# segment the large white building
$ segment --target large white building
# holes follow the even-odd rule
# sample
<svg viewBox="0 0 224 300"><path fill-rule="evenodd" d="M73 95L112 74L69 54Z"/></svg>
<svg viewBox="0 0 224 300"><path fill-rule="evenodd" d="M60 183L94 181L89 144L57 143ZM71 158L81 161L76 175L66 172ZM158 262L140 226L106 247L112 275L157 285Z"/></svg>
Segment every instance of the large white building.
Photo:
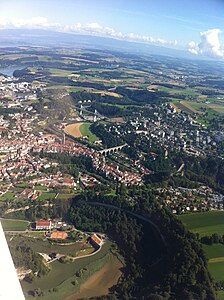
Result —
<svg viewBox="0 0 224 300"><path fill-rule="evenodd" d="M52 221L50 220L39 220L41 221L37 221L36 224L36 230L51 230L52 225Z"/></svg>

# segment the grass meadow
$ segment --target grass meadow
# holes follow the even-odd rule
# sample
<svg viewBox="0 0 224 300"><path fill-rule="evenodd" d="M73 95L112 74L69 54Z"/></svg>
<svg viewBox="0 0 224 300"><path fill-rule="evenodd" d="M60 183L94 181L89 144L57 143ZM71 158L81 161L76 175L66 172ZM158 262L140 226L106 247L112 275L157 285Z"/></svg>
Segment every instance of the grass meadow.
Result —
<svg viewBox="0 0 224 300"><path fill-rule="evenodd" d="M98 140L98 137L91 132L90 127L91 123L83 123L80 127L80 131L82 135L83 136L87 136L90 142L94 142L94 141Z"/></svg>
<svg viewBox="0 0 224 300"><path fill-rule="evenodd" d="M220 235L224 235L224 211L208 211L210 212L195 213L182 215L178 217L191 232L197 233L201 236L212 235L210 234L216 233Z"/></svg>
<svg viewBox="0 0 224 300"><path fill-rule="evenodd" d="M50 299L59 300L64 299L66 297L79 291L80 285L84 283L90 276L102 268L109 258L110 252L111 243L107 241L103 246L100 252L92 256L79 259L69 263L61 263L56 261L50 264L51 269L47 275L40 277L36 277L32 283L22 282L22 286L25 293L27 293L31 290L38 288L42 290L44 294L43 299L50 300ZM77 273L82 269L81 276L77 276ZM35 298L27 296L26 299L35 299ZM42 299L41 297L36 299Z"/></svg>
<svg viewBox="0 0 224 300"><path fill-rule="evenodd" d="M208 212L189 214L183 215L178 217L191 232L197 233L201 236L208 236L216 233L220 235L224 235L224 211L212 211ZM224 280L224 244L214 244L212 245L203 245L203 249L205 253L208 260L208 268L211 274L215 281ZM224 293L220 292L218 298L219 299L224 299Z"/></svg>
<svg viewBox="0 0 224 300"><path fill-rule="evenodd" d="M29 223L28 221L12 220L2 219L0 220L4 231L25 231L27 228Z"/></svg>

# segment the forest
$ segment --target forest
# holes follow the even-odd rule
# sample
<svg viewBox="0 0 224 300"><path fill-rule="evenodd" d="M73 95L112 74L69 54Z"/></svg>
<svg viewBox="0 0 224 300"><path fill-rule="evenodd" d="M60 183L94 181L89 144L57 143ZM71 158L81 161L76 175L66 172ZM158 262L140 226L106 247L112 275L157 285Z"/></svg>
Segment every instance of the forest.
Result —
<svg viewBox="0 0 224 300"><path fill-rule="evenodd" d="M200 242L194 234L187 231L180 221L179 221L165 209L162 210L154 198L149 188L135 187L127 190L118 190L117 196L111 196L100 193L97 195L92 192L85 193L76 197L74 200L70 210L70 220L77 228L85 230L91 230L106 233L116 242L121 252L125 259L126 264L125 273L121 281L117 286L113 288L113 295L111 299L215 299L215 294L213 288L213 281L207 269L207 262L201 246ZM150 224L142 221L127 212L134 212L151 220L159 229L159 235L166 237L164 243L161 242ZM135 204L130 205L130 198L133 198ZM100 204L111 204L110 207L100 205ZM117 210L118 206L126 209L124 210Z"/></svg>

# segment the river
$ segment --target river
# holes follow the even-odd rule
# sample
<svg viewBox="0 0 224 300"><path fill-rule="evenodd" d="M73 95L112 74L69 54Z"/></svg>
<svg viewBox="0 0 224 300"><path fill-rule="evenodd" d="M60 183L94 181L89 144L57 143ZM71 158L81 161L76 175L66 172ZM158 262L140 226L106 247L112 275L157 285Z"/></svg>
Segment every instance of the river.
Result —
<svg viewBox="0 0 224 300"><path fill-rule="evenodd" d="M3 74L7 76L11 76L9 77L13 76L14 71L16 70L20 70L28 66L24 65L20 65L18 66L9 66L5 68L0 68L0 74Z"/></svg>

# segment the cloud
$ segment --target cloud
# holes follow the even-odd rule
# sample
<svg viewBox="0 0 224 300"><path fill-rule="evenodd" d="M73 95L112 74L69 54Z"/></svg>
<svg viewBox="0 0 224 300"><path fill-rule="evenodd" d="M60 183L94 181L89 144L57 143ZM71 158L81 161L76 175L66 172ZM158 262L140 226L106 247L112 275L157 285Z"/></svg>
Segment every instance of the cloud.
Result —
<svg viewBox="0 0 224 300"><path fill-rule="evenodd" d="M165 40L160 38L156 38L149 36L132 33L124 33L116 30L110 27L105 26L101 26L101 25L95 22L84 24L78 23L71 25L63 25L59 23L53 23L49 22L47 18L41 17L34 17L36 18L24 19L14 19L8 20L0 18L0 29L12 28L37 29L48 29L60 32L64 32L76 34L87 34L96 36L107 37L123 40L153 44L171 47L177 47L177 41L173 41Z"/></svg>
<svg viewBox="0 0 224 300"><path fill-rule="evenodd" d="M100 30L103 28L97 23L88 23L86 26L87 28L95 30Z"/></svg>
<svg viewBox="0 0 224 300"><path fill-rule="evenodd" d="M220 58L224 57L224 49L222 49L219 37L221 30L219 29L212 29L207 31L203 32L200 33L201 40L200 43L195 43L197 42L191 41L188 45L188 50L192 53L197 55L200 54L213 57Z"/></svg>
<svg viewBox="0 0 224 300"><path fill-rule="evenodd" d="M1 29L8 28L31 28L29 29L38 28L59 28L61 24L57 23L49 23L47 19L48 18L40 17L33 17L35 18L25 19L12 19L10 20L0 19L0 27Z"/></svg>

